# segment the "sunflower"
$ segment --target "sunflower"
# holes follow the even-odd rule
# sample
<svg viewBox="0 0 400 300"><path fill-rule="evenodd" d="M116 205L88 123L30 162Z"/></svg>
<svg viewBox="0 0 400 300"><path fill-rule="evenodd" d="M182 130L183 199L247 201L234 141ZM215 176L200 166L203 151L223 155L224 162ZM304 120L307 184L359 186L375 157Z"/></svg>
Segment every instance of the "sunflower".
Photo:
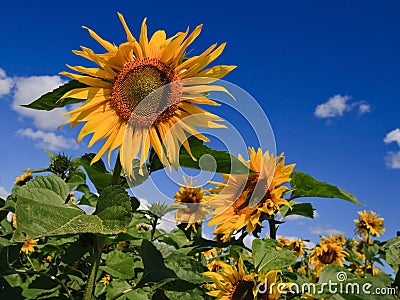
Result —
<svg viewBox="0 0 400 300"><path fill-rule="evenodd" d="M330 233L328 237L322 236L321 239L321 243L329 244L330 243L334 243L342 246L346 243L346 239L343 234L339 234L335 235Z"/></svg>
<svg viewBox="0 0 400 300"><path fill-rule="evenodd" d="M283 236L281 236L276 240L283 246L288 246L290 243L290 241Z"/></svg>
<svg viewBox="0 0 400 300"><path fill-rule="evenodd" d="M227 240L235 231L245 227L249 233L253 232L257 227L261 225L262 220L275 215L282 205L291 206L283 197L284 193L290 190L284 184L290 181L290 176L295 165L293 164L285 166L285 161L282 154L276 157L267 151L263 154L260 148L256 151L249 147L248 151L250 160L246 162L240 154L238 158L244 164L255 173L245 174L238 174L224 175L225 182L212 182L218 186L214 191L214 195L210 195L210 206L214 209L213 216L208 225L210 226L217 225L214 234L219 235L223 235L223 240Z"/></svg>
<svg viewBox="0 0 400 300"><path fill-rule="evenodd" d="M294 240L290 241L289 245L288 246L290 250L292 250L297 258L301 258L303 256L304 252L304 243L303 241L298 239L299 240Z"/></svg>
<svg viewBox="0 0 400 300"><path fill-rule="evenodd" d="M322 268L328 265L337 264L335 265L343 266L343 262L348 254L343 247L335 243L326 243L322 242L310 251L310 264L313 264L313 268L317 273L318 277Z"/></svg>
<svg viewBox="0 0 400 300"><path fill-rule="evenodd" d="M104 286L108 285L111 281L111 275L109 274L105 274L100 280L99 282L103 284Z"/></svg>
<svg viewBox="0 0 400 300"><path fill-rule="evenodd" d="M133 159L140 154L140 167L146 162L151 145L164 166L178 168L180 144L191 154L187 137L192 135L204 141L209 141L206 137L198 132L194 127L220 128L225 126L216 122L222 121L219 117L200 108L195 104L219 105L214 101L209 99L207 95L212 91L229 92L221 86L209 85L233 70L235 66L221 65L203 69L221 55L226 43L211 46L200 55L187 57L186 50L201 32L202 25L197 26L189 35L189 29L167 38L164 30L158 30L148 39L146 19L142 23L139 40L135 39L121 14L118 14L127 36L127 41L117 46L103 39L90 29L86 28L91 36L105 49L105 53L97 54L89 48L81 47L82 51L72 51L77 55L81 56L97 64L97 68L88 68L80 66L67 66L77 73L63 72L60 73L78 81L87 86L71 90L63 95L61 99L72 98L88 100L78 108L65 114L69 117L65 123L71 123L72 128L80 123L85 123L78 137L78 141L89 134L94 133L88 145L90 147L99 140L106 140L92 161L96 162L108 151L108 163L113 150L120 147L120 161L128 175L132 175Z"/></svg>
<svg viewBox="0 0 400 300"><path fill-rule="evenodd" d="M212 279L214 283L212 284L206 285L206 288L210 290L207 294L221 300L231 300L236 299L249 300L253 300L257 292L253 274L247 274L246 270L245 270L242 258L238 258L237 267L229 265L221 261L217 261L221 268L220 272L204 272L203 275Z"/></svg>
<svg viewBox="0 0 400 300"><path fill-rule="evenodd" d="M260 283L256 286L258 287L257 296L258 297L254 299L267 300L275 300L280 299L281 294L278 292L284 290L290 286L290 284L283 283L281 279L279 281L278 278L282 272L279 270L272 270L264 274L258 274L258 281Z"/></svg>
<svg viewBox="0 0 400 300"><path fill-rule="evenodd" d="M23 174L15 179L14 184L15 185L21 186L27 183L28 181L32 179L32 173L30 169L27 169L24 174Z"/></svg>
<svg viewBox="0 0 400 300"><path fill-rule="evenodd" d="M377 218L377 214L375 212L371 211L369 213L365 210L361 212L358 212L359 216L359 218L355 220L354 220L356 227L356 233L360 236L364 235L366 238L370 234L378 237L385 231L383 223L384 218Z"/></svg>
<svg viewBox="0 0 400 300"><path fill-rule="evenodd" d="M175 221L183 223L188 223L187 227L193 227L194 230L196 230L195 224L201 224L201 221L206 219L206 216L210 213L206 206L206 202L207 200L204 196L205 191L200 187L194 187L192 177L189 182L184 176L184 182L185 184L181 186L179 191L175 194L174 198L174 202L180 204L186 205L186 208L181 208L176 210L175 217Z"/></svg>
<svg viewBox="0 0 400 300"><path fill-rule="evenodd" d="M25 241L20 251L25 253L26 254L30 253L35 251L34 247L35 247L38 241L38 239L29 239L29 238L27 235L25 238Z"/></svg>

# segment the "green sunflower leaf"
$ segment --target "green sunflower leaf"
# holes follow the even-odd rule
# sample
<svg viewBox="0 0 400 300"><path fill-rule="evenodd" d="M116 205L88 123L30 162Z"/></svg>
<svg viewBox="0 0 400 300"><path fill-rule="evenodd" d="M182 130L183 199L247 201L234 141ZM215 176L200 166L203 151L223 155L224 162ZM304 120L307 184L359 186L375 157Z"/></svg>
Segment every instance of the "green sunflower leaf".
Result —
<svg viewBox="0 0 400 300"><path fill-rule="evenodd" d="M62 85L54 90L43 95L39 98L31 103L26 105L21 105L24 107L38 110L42 110L49 111L53 109L63 107L69 104L73 104L82 102L86 100L86 99L67 98L61 101L59 99L67 92L77 88L82 88L88 86L76 80L72 80L67 83Z"/></svg>
<svg viewBox="0 0 400 300"><path fill-rule="evenodd" d="M357 200L355 196L333 185L323 182L319 181L311 176L307 174L300 172L292 172L290 184L293 191L290 199L293 199L303 197L310 197L333 198L337 198L345 200L356 204L361 206L361 203Z"/></svg>
<svg viewBox="0 0 400 300"><path fill-rule="evenodd" d="M257 272L267 272L274 269L281 269L287 266L294 264L296 261L296 257L291 250L284 248L276 241L272 239L255 239L252 244L252 251L254 260L254 264Z"/></svg>
<svg viewBox="0 0 400 300"><path fill-rule="evenodd" d="M292 201L290 201L291 208L287 206L282 206L280 211L282 218L292 215L296 215L305 217L310 218L314 218L314 212L315 210L311 203L303 203Z"/></svg>
<svg viewBox="0 0 400 300"><path fill-rule="evenodd" d="M381 250L385 253L385 259L390 265L394 267L395 266L400 265L400 236L393 238L385 242L383 246L381 246Z"/></svg>
<svg viewBox="0 0 400 300"><path fill-rule="evenodd" d="M94 185L96 189L99 193L107 186L111 184L112 178L112 174L108 172L104 163L101 159L96 162L92 164L90 163L95 155L94 153L88 153L79 158L79 162L85 170L89 178Z"/></svg>
<svg viewBox="0 0 400 300"><path fill-rule="evenodd" d="M124 189L118 186L110 186L104 189L100 194L95 215L86 215L84 211L75 206L65 204L69 192L68 185L61 179L53 174L46 176L37 176L33 180L29 181L27 185L15 190L16 204L16 212L17 228L12 239L13 241L22 242L27 234L30 239L34 239L49 236L57 236L81 233L116 234L125 231L131 219L131 215L132 211L130 203L130 198L126 193Z"/></svg>
<svg viewBox="0 0 400 300"><path fill-rule="evenodd" d="M195 159L194 161L192 157L183 146L180 150L179 162L180 166L194 169L207 171L228 174L244 174L253 173L247 167L234 156L226 151L212 149L202 143L204 142L192 136L188 140L192 154ZM152 152L150 158L150 172L164 168L156 153Z"/></svg>
<svg viewBox="0 0 400 300"><path fill-rule="evenodd" d="M135 275L134 270L134 262L133 258L129 255L115 249L106 255L106 266L100 266L100 269L109 274L113 277L121 279L130 279Z"/></svg>

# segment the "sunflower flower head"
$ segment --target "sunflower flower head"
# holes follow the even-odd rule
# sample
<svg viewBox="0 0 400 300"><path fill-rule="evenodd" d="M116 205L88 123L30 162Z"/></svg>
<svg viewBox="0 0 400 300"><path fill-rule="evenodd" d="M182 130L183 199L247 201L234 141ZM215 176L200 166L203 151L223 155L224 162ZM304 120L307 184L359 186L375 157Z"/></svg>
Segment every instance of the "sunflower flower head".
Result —
<svg viewBox="0 0 400 300"><path fill-rule="evenodd" d="M253 300L257 292L257 287L254 280L254 274L248 274L244 266L242 258L237 261L237 266L232 266L221 261L217 261L220 267L220 270L216 272L204 272L203 275L212 279L214 283L206 285L207 290L211 290L207 294L217 299L224 300L242 299L243 300Z"/></svg>
<svg viewBox="0 0 400 300"><path fill-rule="evenodd" d="M217 225L214 234L219 235L223 235L223 240L227 240L234 232L245 227L250 234L258 227L260 227L263 220L275 215L283 205L291 206L282 196L289 190L284 184L290 182L290 176L295 165L285 165L283 154L276 157L268 152L263 153L260 147L257 151L253 148L248 149L250 160L246 162L240 154L238 159L249 168L254 173L246 174L238 174L224 175L225 182L212 182L217 185L214 195L209 195L210 199L210 206L214 209L213 216L209 223L209 226Z"/></svg>
<svg viewBox="0 0 400 300"><path fill-rule="evenodd" d="M330 243L322 242L310 251L310 257L309 255L310 262L313 266L312 269L316 271L318 277L323 267L334 264L341 266L343 266L343 262L344 262L348 254L342 246L336 243Z"/></svg>
<svg viewBox="0 0 400 300"><path fill-rule="evenodd" d="M366 238L370 235L379 237L381 233L382 234L385 231L383 223L384 218L377 218L377 214L375 212L371 211L368 212L366 210L358 212L359 216L359 218L354 220L356 228L356 232L360 237L363 236Z"/></svg>
<svg viewBox="0 0 400 300"><path fill-rule="evenodd" d="M301 258L304 254L305 250L305 246L303 241L299 239L290 241L288 246L290 250L292 250L297 258Z"/></svg>
<svg viewBox="0 0 400 300"><path fill-rule="evenodd" d="M288 246L290 243L290 241L283 236L281 236L276 240L283 246Z"/></svg>
<svg viewBox="0 0 400 300"><path fill-rule="evenodd" d="M182 144L191 156L190 146L186 138L193 135L204 142L209 140L194 127L219 128L226 127L219 123L221 119L201 108L196 104L218 105L215 101L211 100L207 96L209 92L218 91L229 93L225 88L211 84L232 71L236 66L221 65L205 68L220 56L224 49L225 43L218 46L214 44L200 54L191 57L187 55L188 48L201 32L202 25L197 26L190 34L189 30L167 37L165 30L158 30L149 38L145 18L142 23L139 39L136 39L130 30L122 14L118 15L126 34L127 41L117 46L105 40L90 29L86 28L91 36L105 49L104 53L97 54L91 49L84 47L74 53L95 63L98 67L67 66L76 73L66 72L60 73L82 83L81 87L73 89L62 96L60 100L71 98L79 99L85 102L78 108L65 114L70 117L65 121L73 126L84 123L78 138L79 142L88 134L93 134L88 147L103 139L104 143L92 161L96 163L108 150L108 160L110 164L111 152L119 147L120 161L126 173L133 178L133 159L139 157L141 167L146 161L151 146L164 166L177 168L179 161L179 151ZM139 167L141 175L143 170Z"/></svg>
<svg viewBox="0 0 400 300"><path fill-rule="evenodd" d="M15 185L21 186L26 184L27 182L33 178L31 170L28 168L25 172L25 173L15 179L14 184Z"/></svg>
<svg viewBox="0 0 400 300"><path fill-rule="evenodd" d="M204 196L205 191L201 187L197 187L193 186L193 181L190 177L190 181L184 177L184 182L185 184L180 187L179 191L175 193L174 200L175 203L185 205L187 208L180 208L176 210L175 217L175 221L183 223L188 223L187 227L192 227L195 229L195 224L201 224L201 221L205 220L209 212L208 208L206 207L207 203L206 202L207 200Z"/></svg>
<svg viewBox="0 0 400 300"><path fill-rule="evenodd" d="M36 251L35 250L34 246L35 247L38 241L38 239L29 239L28 235L27 237L26 235L25 240L23 246L22 246L20 251L25 253L26 254Z"/></svg>
<svg viewBox="0 0 400 300"><path fill-rule="evenodd" d="M106 286L107 285L111 282L111 276L110 274L106 274L100 279L100 283L101 283Z"/></svg>
<svg viewBox="0 0 400 300"><path fill-rule="evenodd" d="M279 291L286 289L284 288L289 288L290 284L284 284L281 278L280 280L279 278L281 274L281 270L272 270L263 275L263 273L258 275L258 295L257 299L261 299L276 300L281 298L281 294Z"/></svg>

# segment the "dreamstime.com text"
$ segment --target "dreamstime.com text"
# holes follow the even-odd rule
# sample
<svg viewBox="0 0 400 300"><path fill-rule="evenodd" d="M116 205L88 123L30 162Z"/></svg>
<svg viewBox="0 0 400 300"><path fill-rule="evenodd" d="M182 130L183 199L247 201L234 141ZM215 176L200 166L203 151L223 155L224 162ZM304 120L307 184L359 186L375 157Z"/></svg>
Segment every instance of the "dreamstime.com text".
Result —
<svg viewBox="0 0 400 300"><path fill-rule="evenodd" d="M345 294L362 295L360 294L369 295L396 295L396 289L392 287L374 287L372 283L345 282L347 279L347 274L344 272L338 272L336 276L339 282L329 280L328 282L320 283L305 283L301 284L293 283L272 283L270 284L266 281L258 285L258 293L263 294L267 293L272 295L274 290L278 291L281 294L302 294L309 293L314 295L321 294Z"/></svg>

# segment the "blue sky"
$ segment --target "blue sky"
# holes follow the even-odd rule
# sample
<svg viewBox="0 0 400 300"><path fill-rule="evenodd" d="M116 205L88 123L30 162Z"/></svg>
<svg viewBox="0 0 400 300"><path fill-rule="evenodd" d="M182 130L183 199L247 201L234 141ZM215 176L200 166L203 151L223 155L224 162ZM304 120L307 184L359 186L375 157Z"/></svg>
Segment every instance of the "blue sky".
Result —
<svg viewBox="0 0 400 300"><path fill-rule="evenodd" d="M319 234L327 234L331 231L340 231L351 237L353 233L353 221L359 209L373 209L385 218L386 232L383 238L391 238L400 229L397 216L400 207L397 192L400 180L400 105L398 88L400 76L399 1L387 1L383 4L375 1L267 1L246 5L241 1L201 1L192 6L187 2L74 1L60 2L38 0L34 2L6 2L0 14L0 58L0 193L11 191L13 181L27 166L33 169L48 164L43 148L78 156L85 152L88 139L78 146L74 141L78 131L64 127L56 131L57 124L64 120L58 116L62 110L47 115L19 108L19 104L28 103L42 93L62 83L66 78L57 77L57 73L66 69L64 64L83 65L85 61L73 55L71 51L84 45L100 51L98 46L80 26L85 25L116 44L124 42L125 36L116 13L122 11L133 32L137 35L143 18L148 17L149 32L164 28L168 35L204 23L203 32L192 46L194 53L199 53L215 42L227 42L226 50L216 63L233 64L239 66L226 79L246 90L260 103L269 119L275 134L278 152L285 152L287 163L297 163L296 169L310 174L319 179L336 185L356 195L367 206L359 207L341 200L323 199L311 199L320 214L315 220L296 219L283 225L280 233L315 240Z"/></svg>

